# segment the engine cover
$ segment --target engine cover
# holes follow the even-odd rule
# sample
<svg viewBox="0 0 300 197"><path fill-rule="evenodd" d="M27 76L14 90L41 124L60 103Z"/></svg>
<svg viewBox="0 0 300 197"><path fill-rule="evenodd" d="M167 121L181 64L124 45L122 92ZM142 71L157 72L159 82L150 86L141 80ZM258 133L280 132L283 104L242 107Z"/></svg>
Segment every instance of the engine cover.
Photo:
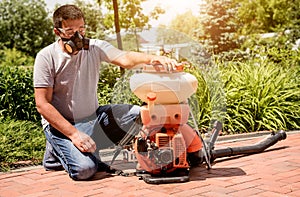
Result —
<svg viewBox="0 0 300 197"><path fill-rule="evenodd" d="M166 130L162 127L163 133L159 132L154 132L155 134L146 138L141 137L137 139L135 144L136 150L136 156L139 163L142 169L152 174L164 174L169 173L178 168L189 168L189 165L187 161L187 149L183 135L179 132L176 133L170 129L171 130Z"/></svg>

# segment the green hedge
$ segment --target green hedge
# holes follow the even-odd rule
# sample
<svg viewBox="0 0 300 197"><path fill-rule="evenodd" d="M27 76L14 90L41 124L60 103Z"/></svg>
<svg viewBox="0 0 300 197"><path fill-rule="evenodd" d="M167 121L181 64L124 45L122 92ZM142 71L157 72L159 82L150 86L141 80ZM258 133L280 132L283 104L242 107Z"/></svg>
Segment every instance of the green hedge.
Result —
<svg viewBox="0 0 300 197"><path fill-rule="evenodd" d="M3 117L16 119L23 120L38 121L40 116L39 116L35 107L34 94L32 79L32 68L21 67L13 66L0 66L0 71L0 115Z"/></svg>
<svg viewBox="0 0 300 197"><path fill-rule="evenodd" d="M0 116L6 118L21 120L38 121L40 117L35 107L34 97L33 82L32 80L33 76L33 61L32 57L27 56L24 54L13 49L9 50L0 51L0 57L1 61L0 66Z"/></svg>

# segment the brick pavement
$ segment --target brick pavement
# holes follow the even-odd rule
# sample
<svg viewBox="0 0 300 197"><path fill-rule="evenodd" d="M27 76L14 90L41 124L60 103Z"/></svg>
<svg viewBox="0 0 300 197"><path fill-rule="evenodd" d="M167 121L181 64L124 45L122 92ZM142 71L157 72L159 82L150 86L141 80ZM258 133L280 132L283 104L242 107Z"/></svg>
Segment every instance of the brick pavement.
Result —
<svg viewBox="0 0 300 197"><path fill-rule="evenodd" d="M262 196L271 197L282 196L295 197L300 196L300 132L287 132L287 139L279 142L262 153L251 155L217 159L214 164L212 169L207 170L205 165L200 166L191 170L189 182L182 183L162 184L158 185L148 184L134 176L127 177L115 176L104 173L97 173L95 177L89 181L72 181L64 171L52 172L47 172L40 166L29 169L23 169L17 172L4 173L0 173L0 197L27 196L75 196L116 196L120 197L139 196L156 197L175 196L228 196L232 197L249 196ZM263 136L260 137L240 140L220 142L216 144L216 149L229 146L232 147L236 146L253 144L261 140Z"/></svg>

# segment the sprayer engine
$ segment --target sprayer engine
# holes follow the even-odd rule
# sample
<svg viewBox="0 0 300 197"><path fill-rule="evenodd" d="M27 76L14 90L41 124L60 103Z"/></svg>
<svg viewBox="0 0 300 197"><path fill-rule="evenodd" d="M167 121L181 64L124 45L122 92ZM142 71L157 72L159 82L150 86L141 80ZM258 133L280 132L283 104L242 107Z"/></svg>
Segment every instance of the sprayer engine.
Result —
<svg viewBox="0 0 300 197"><path fill-rule="evenodd" d="M178 168L188 168L189 166L187 159L187 155L185 142L183 136L180 132L175 131L172 129L167 129L163 127L158 131L154 131L150 136L137 138L135 146L138 160L142 168L143 168L152 174L164 174L169 173Z"/></svg>

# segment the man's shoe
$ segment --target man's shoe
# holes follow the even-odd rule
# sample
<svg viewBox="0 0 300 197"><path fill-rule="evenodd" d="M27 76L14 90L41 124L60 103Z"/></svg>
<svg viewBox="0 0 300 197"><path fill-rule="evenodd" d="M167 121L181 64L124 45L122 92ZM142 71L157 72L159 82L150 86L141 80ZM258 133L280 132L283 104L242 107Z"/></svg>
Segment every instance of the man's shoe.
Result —
<svg viewBox="0 0 300 197"><path fill-rule="evenodd" d="M115 174L119 175L126 176L126 173L125 173L121 170L116 169L103 162L99 161L101 162L98 162L98 172L106 172L111 174Z"/></svg>
<svg viewBox="0 0 300 197"><path fill-rule="evenodd" d="M98 170L96 171L101 172L105 172L111 167L109 165L101 161L99 161L98 164Z"/></svg>

